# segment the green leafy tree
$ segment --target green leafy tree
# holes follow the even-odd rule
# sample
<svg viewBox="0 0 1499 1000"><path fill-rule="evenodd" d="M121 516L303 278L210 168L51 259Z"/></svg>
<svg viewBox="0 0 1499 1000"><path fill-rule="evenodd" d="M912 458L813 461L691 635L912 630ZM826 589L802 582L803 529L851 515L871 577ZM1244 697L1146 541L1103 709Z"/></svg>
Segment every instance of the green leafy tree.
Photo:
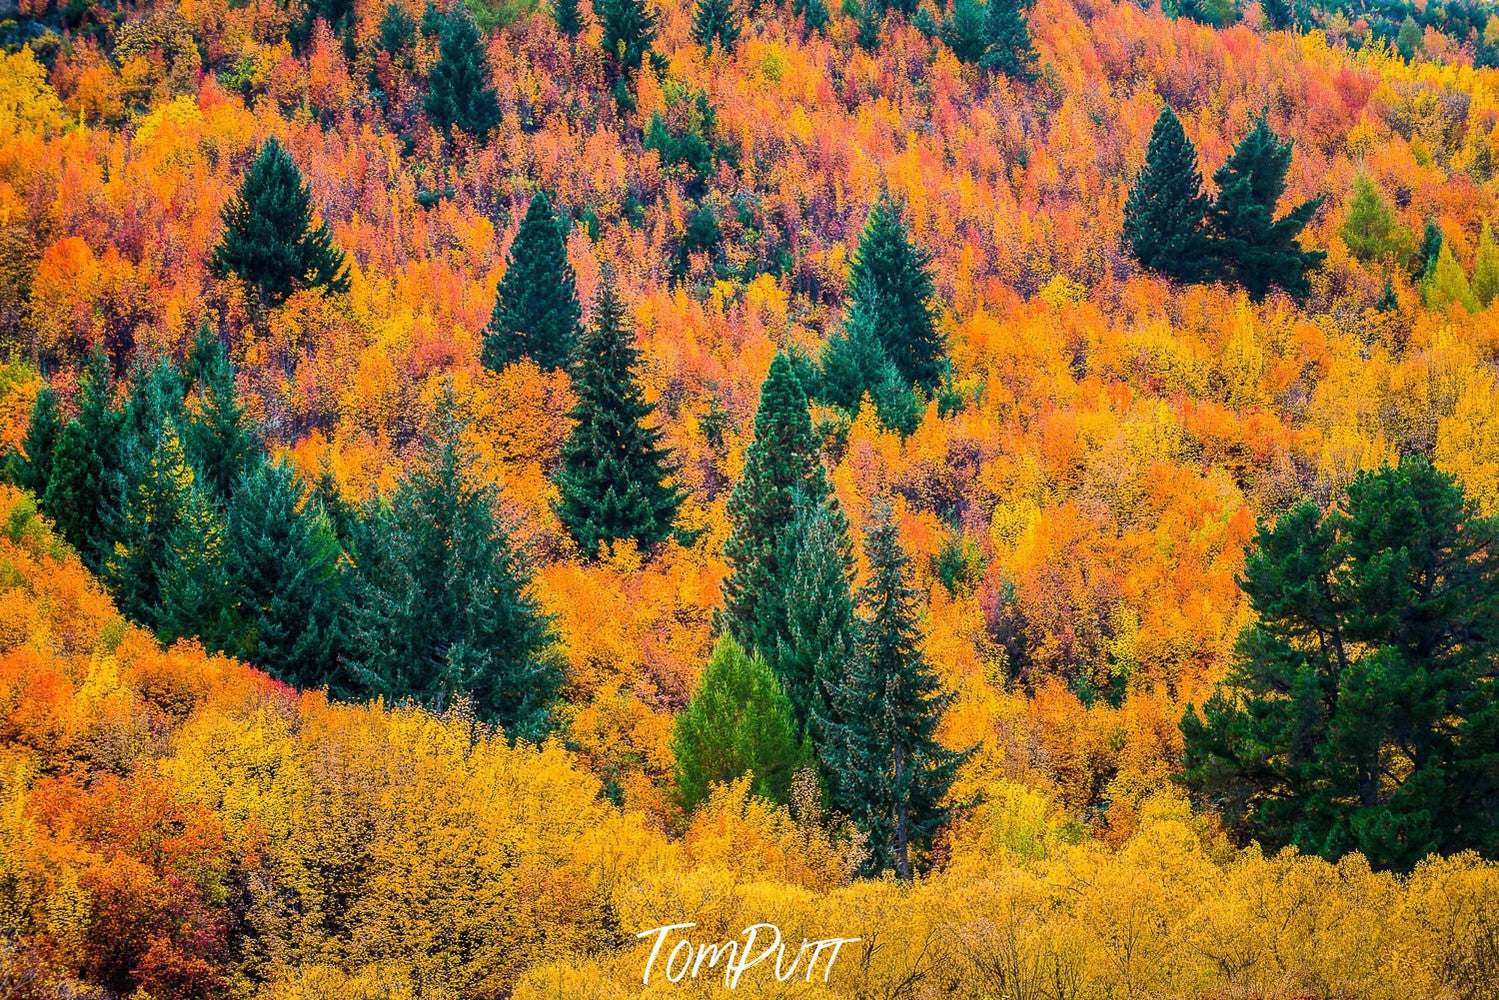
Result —
<svg viewBox="0 0 1499 1000"><path fill-rule="evenodd" d="M568 261L563 229L545 193L539 192L533 196L509 252L506 270L498 289L495 305L483 340L482 361L486 368L497 370L528 356L544 369L567 369L576 345L581 317L574 272Z"/></svg>
<svg viewBox="0 0 1499 1000"><path fill-rule="evenodd" d="M477 25L465 6L460 5L444 18L439 38L439 57L428 73L428 92L424 104L428 116L437 128L450 132L457 130L482 141L501 122L501 113L483 40Z"/></svg>
<svg viewBox="0 0 1499 1000"><path fill-rule="evenodd" d="M1304 297L1309 291L1306 273L1319 266L1325 257L1324 252L1303 250L1298 237L1322 203L1322 196L1304 202L1277 219L1274 213L1285 188L1292 151L1292 141L1281 142L1262 115L1213 177L1219 190L1210 212L1214 241L1223 268L1258 301L1273 287L1279 287L1294 297Z"/></svg>
<svg viewBox="0 0 1499 1000"><path fill-rule="evenodd" d="M1489 220L1484 220L1477 249L1475 254L1473 270L1470 286L1476 306L1481 309L1491 304L1499 294L1499 254Z"/></svg>
<svg viewBox="0 0 1499 1000"><path fill-rule="evenodd" d="M114 402L108 363L101 349L91 351L80 377L77 413L60 431L53 455L51 475L41 505L60 533L79 554L86 567L98 573L112 549L112 538L106 524L120 501L118 471L121 460L123 415Z"/></svg>
<svg viewBox="0 0 1499 1000"><path fill-rule="evenodd" d="M711 53L716 43L724 53L732 53L741 32L741 17L734 0L697 0L692 30L693 39L702 44L706 52Z"/></svg>
<svg viewBox="0 0 1499 1000"><path fill-rule="evenodd" d="M646 549L668 538L682 497L678 489L666 481L673 471L658 428L651 424L653 409L644 399L634 371L640 361L625 312L607 275L600 287L593 324L582 343L573 377L578 401L570 416L575 423L562 451L562 465L555 478L559 492L557 515L585 556L593 557L604 543L630 538Z"/></svg>
<svg viewBox="0 0 1499 1000"><path fill-rule="evenodd" d="M1344 503L1325 513L1307 501L1261 529L1246 562L1242 585L1258 620L1241 634L1229 677L1198 713L1188 709L1182 724L1186 741L1185 780L1200 798L1216 806L1241 833L1276 848L1287 845L1330 859L1359 850L1376 866L1408 869L1429 853L1475 848L1493 856L1499 852L1499 709L1495 699L1499 652L1499 523L1480 517L1454 480L1419 457L1355 477Z"/></svg>
<svg viewBox="0 0 1499 1000"><path fill-rule="evenodd" d="M1440 249L1434 266L1423 284L1423 292L1428 308L1437 311L1444 311L1454 305L1460 305L1471 312L1475 307L1475 301L1468 278L1447 244L1443 243Z"/></svg>
<svg viewBox="0 0 1499 1000"><path fill-rule="evenodd" d="M799 734L791 704L772 671L758 655L752 656L730 637L719 639L696 691L674 724L673 741L678 791L684 807L690 809L707 798L713 786L753 773L753 792L779 804L788 803L794 773L812 763L810 747Z"/></svg>
<svg viewBox="0 0 1499 1000"><path fill-rule="evenodd" d="M582 32L585 24L579 0L555 0L552 9L554 20L559 31L570 37L575 37Z"/></svg>
<svg viewBox="0 0 1499 1000"><path fill-rule="evenodd" d="M940 381L946 366L944 339L937 328L933 310L934 288L929 256L910 241L905 227L891 198L882 195L872 207L857 248L849 278L850 313L858 309L872 319L886 355L907 383L930 389Z"/></svg>
<svg viewBox="0 0 1499 1000"><path fill-rule="evenodd" d="M221 508L227 504L243 476L263 459L263 449L238 400L233 371L221 341L204 325L194 343L189 358L189 377L196 393L196 407L187 420L184 429L184 447L206 494Z"/></svg>
<svg viewBox="0 0 1499 1000"><path fill-rule="evenodd" d="M999 72L1018 81L1028 81L1036 78L1037 54L1033 46L1025 16L1025 8L1019 0L988 0L985 15L985 32L986 48L978 64L984 68Z"/></svg>
<svg viewBox="0 0 1499 1000"><path fill-rule="evenodd" d="M857 629L853 601L854 559L847 521L835 497L830 494L821 504L798 503L795 517L783 539L782 565L786 572L783 601L787 616L772 656L773 669L791 701L800 724L811 733L814 719L831 715L826 693L854 652Z"/></svg>
<svg viewBox="0 0 1499 1000"><path fill-rule="evenodd" d="M9 477L17 486L29 490L39 498L44 496L52 475L54 452L63 427L56 393L45 383L39 388L33 407L27 430L20 449L9 457Z"/></svg>
<svg viewBox="0 0 1499 1000"><path fill-rule="evenodd" d="M237 612L226 645L231 652L298 688L317 688L335 679L341 650L344 592L342 551L320 500L306 492L291 464L278 460L262 462L239 483L229 508L225 538L226 569Z"/></svg>
<svg viewBox="0 0 1499 1000"><path fill-rule="evenodd" d="M617 80L633 79L651 48L656 32L656 17L647 4L647 0L597 0L595 11L603 30L601 44L607 62Z"/></svg>
<svg viewBox="0 0 1499 1000"><path fill-rule="evenodd" d="M899 546L896 522L888 503L876 503L865 546L870 576L858 594L864 617L856 650L830 689L831 717L819 721L820 751L836 803L868 837L864 873L874 875L892 868L901 879L910 879L916 867L916 855L947 819L952 808L946 796L965 754L947 750L936 741L935 733L951 696L941 694L939 680L921 652L915 593L908 579L908 561Z"/></svg>
<svg viewBox="0 0 1499 1000"><path fill-rule="evenodd" d="M1203 190L1195 150L1170 106L1163 108L1154 126L1142 170L1137 176L1125 204L1124 238L1139 265L1180 281L1193 282L1203 279L1211 269L1212 252L1206 224L1209 201Z"/></svg>
<svg viewBox="0 0 1499 1000"><path fill-rule="evenodd" d="M466 697L480 719L499 724L511 738L536 739L547 731L551 705L562 678L549 621L528 593L530 574L497 518L498 490L478 475L472 457L460 446L464 423L456 411L449 387L425 436L423 452L396 489L388 508L371 509L355 541L354 556L358 570L346 673L334 687L336 692L412 701L441 712Z"/></svg>
<svg viewBox="0 0 1499 1000"><path fill-rule="evenodd" d="M798 503L820 504L829 495L829 487L810 420L808 398L788 356L782 352L775 357L761 390L753 440L746 450L743 472L727 504L731 530L724 549L731 571L724 585L725 600L719 622L720 628L750 651L774 656L778 637L784 633L788 616L784 603L784 588L789 576L782 536L794 519Z"/></svg>
<svg viewBox="0 0 1499 1000"><path fill-rule="evenodd" d="M1342 229L1343 240L1355 258L1365 263L1379 261L1397 252L1401 229L1392 209L1372 180L1362 173L1355 179L1353 192Z"/></svg>
<svg viewBox="0 0 1499 1000"><path fill-rule="evenodd" d="M223 209L224 233L211 258L212 271L221 278L232 274L256 291L260 305L278 306L295 291L315 286L337 294L348 290L344 253L335 247L324 223L313 224L310 191L289 155L274 136L264 141L238 192Z"/></svg>
<svg viewBox="0 0 1499 1000"><path fill-rule="evenodd" d="M1410 60L1423 49L1424 35L1422 29L1412 16L1407 15L1402 23L1395 40L1395 47L1403 58Z"/></svg>

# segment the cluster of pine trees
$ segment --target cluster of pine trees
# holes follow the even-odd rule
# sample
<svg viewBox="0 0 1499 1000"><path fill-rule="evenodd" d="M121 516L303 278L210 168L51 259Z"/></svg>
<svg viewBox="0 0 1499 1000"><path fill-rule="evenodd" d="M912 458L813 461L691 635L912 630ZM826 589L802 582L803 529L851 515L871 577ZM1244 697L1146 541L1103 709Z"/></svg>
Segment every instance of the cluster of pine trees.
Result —
<svg viewBox="0 0 1499 1000"><path fill-rule="evenodd" d="M1326 254L1303 249L1298 237L1322 203L1321 196L1302 203L1277 219L1275 213L1286 184L1293 143L1279 140L1262 115L1213 176L1218 193L1212 199L1204 192L1196 151L1170 107L1164 107L1154 127L1143 165L1126 202L1124 241L1142 267L1183 282L1204 283L1222 280L1239 284L1259 301L1275 286L1298 298L1310 291L1306 273L1320 265Z"/></svg>

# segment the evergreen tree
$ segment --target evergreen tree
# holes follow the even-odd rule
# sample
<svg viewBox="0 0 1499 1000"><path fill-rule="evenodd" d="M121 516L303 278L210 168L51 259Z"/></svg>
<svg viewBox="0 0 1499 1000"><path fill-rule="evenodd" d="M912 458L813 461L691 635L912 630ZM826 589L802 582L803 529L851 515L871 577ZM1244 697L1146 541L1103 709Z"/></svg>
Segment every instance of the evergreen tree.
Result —
<svg viewBox="0 0 1499 1000"><path fill-rule="evenodd" d="M671 471L668 455L660 442L661 431L647 423L654 410L645 402L634 373L639 358L624 310L607 275L600 287L593 324L582 343L573 381L579 401L570 415L575 424L562 451L562 466L556 477L559 493L558 516L585 556L594 557L603 543L630 538L646 549L667 539L682 498L679 491L665 482Z"/></svg>
<svg viewBox="0 0 1499 1000"><path fill-rule="evenodd" d="M423 106L435 127L450 133L455 129L481 141L501 122L501 113L483 40L476 23L466 7L459 5L444 19L439 39L439 58L428 73L428 92Z"/></svg>
<svg viewBox="0 0 1499 1000"><path fill-rule="evenodd" d="M792 7L793 14L801 17L808 32L824 30L831 19L825 0L793 0Z"/></svg>
<svg viewBox="0 0 1499 1000"><path fill-rule="evenodd" d="M337 294L348 290L344 254L334 246L325 224L313 225L310 191L289 155L273 135L261 147L240 188L223 210L224 234L213 255L210 267L219 278L233 274L255 290L262 306L278 306L295 291L308 287L320 287Z"/></svg>
<svg viewBox="0 0 1499 1000"><path fill-rule="evenodd" d="M606 60L617 80L633 79L655 39L656 19L645 0L597 0L595 10L603 31L601 43Z"/></svg>
<svg viewBox="0 0 1499 1000"><path fill-rule="evenodd" d="M52 476L54 452L63 427L58 407L58 398L50 386L44 383L38 390L26 434L19 451L9 457L9 479L19 487L29 490L38 498L43 498Z"/></svg>
<svg viewBox="0 0 1499 1000"><path fill-rule="evenodd" d="M1201 798L1214 804L1239 831L1272 849L1287 845L1334 860L1351 851L1361 851L1375 866L1408 869L1429 853L1449 854L1468 848L1499 854L1499 710L1494 681L1499 664L1499 523L1480 517L1454 481L1419 457L1355 477L1344 503L1324 513L1306 501L1261 530L1247 559L1242 585L1258 618L1240 636L1229 677L1203 708L1202 718L1189 709L1184 718L1186 783Z"/></svg>
<svg viewBox="0 0 1499 1000"><path fill-rule="evenodd" d="M913 852L924 846L947 818L951 807L944 802L956 770L967 755L945 750L934 737L949 698L939 692L939 680L921 655L915 592L908 581L907 560L899 546L895 519L887 502L875 506L865 548L870 577L858 596L865 615L856 651L830 689L831 718L821 720L822 754L837 804L869 838L865 874L875 875L892 868L901 879L911 879L915 866Z"/></svg>
<svg viewBox="0 0 1499 1000"><path fill-rule="evenodd" d="M299 689L322 687L334 679L341 647L341 622L343 602L342 553L332 527L317 497L305 495L294 468L283 460L261 462L237 487L230 506L225 537L227 574L238 612L227 641L229 651Z"/></svg>
<svg viewBox="0 0 1499 1000"><path fill-rule="evenodd" d="M99 573L113 545L106 523L118 505L120 452L124 416L114 404L108 363L102 351L96 348L90 354L80 378L77 414L59 433L51 471L42 506L63 538L70 543L90 570Z"/></svg>
<svg viewBox="0 0 1499 1000"><path fill-rule="evenodd" d="M725 54L732 53L740 34L740 14L733 0L697 0L692 31L693 38L701 44L707 53L711 53L716 42Z"/></svg>
<svg viewBox="0 0 1499 1000"><path fill-rule="evenodd" d="M1419 251L1413 263L1412 279L1421 280L1429 277L1434 269L1444 243L1444 235L1436 219L1428 218L1425 223Z"/></svg>
<svg viewBox="0 0 1499 1000"><path fill-rule="evenodd" d="M1261 0L1261 7L1270 28L1277 30L1289 30L1295 25L1295 13L1292 0Z"/></svg>
<svg viewBox="0 0 1499 1000"><path fill-rule="evenodd" d="M565 369L570 363L577 339L581 316L573 270L567 259L563 229L543 191L533 196L509 252L507 266L483 341L482 361L486 368L496 371L527 356L545 369Z"/></svg>
<svg viewBox="0 0 1499 1000"><path fill-rule="evenodd" d="M1277 220L1273 214L1285 189L1293 143L1279 141L1263 114L1214 176L1219 191L1209 214L1218 256L1232 277L1258 301L1275 285L1294 297L1304 297L1309 290L1305 272L1320 265L1326 253L1303 250L1297 238L1322 203L1321 195L1299 205Z"/></svg>
<svg viewBox="0 0 1499 1000"><path fill-rule="evenodd" d="M555 0L553 7L553 17L559 31L570 37L574 37L581 33L585 25L579 0Z"/></svg>
<svg viewBox="0 0 1499 1000"><path fill-rule="evenodd" d="M1398 223L1392 210L1373 181L1361 173L1355 180L1353 193L1341 233L1344 241L1355 258L1366 264L1382 259L1393 250L1392 240L1398 229Z"/></svg>
<svg viewBox="0 0 1499 1000"><path fill-rule="evenodd" d="M910 387L886 355L875 327L876 319L862 305L852 307L841 331L833 333L823 351L820 369L820 398L822 402L837 406L852 415L858 414L863 399L868 395L885 426L908 435L919 422L920 408Z"/></svg>
<svg viewBox="0 0 1499 1000"><path fill-rule="evenodd" d="M1037 78L1036 65L1037 57L1030 36L1024 8L1019 0L988 0L985 16L985 52L978 62L981 67L1002 73L1018 81L1027 81Z"/></svg>
<svg viewBox="0 0 1499 1000"><path fill-rule="evenodd" d="M724 584L725 603L719 622L721 629L753 653L775 655L778 637L785 632L788 615L783 602L789 568L784 565L783 534L794 519L798 502L821 504L830 491L812 428L807 396L789 358L783 352L775 357L761 390L753 440L746 450L743 472L727 504L731 528L724 552L732 572Z"/></svg>
<svg viewBox="0 0 1499 1000"><path fill-rule="evenodd" d="M1129 194L1125 208L1124 237L1139 265L1180 281L1192 282L1204 279L1210 267L1211 249L1205 226L1209 204L1197 165L1197 154L1171 107L1164 106L1154 126L1144 165Z"/></svg>
<svg viewBox="0 0 1499 1000"><path fill-rule="evenodd" d="M978 64L988 51L990 41L987 5L979 0L953 0L947 16L937 29L941 38L959 60L967 64Z"/></svg>
<svg viewBox="0 0 1499 1000"><path fill-rule="evenodd" d="M1434 266L1423 284L1423 292L1428 308L1437 311L1445 311L1453 305L1460 305L1472 312L1475 302L1468 278L1447 244L1443 243Z"/></svg>
<svg viewBox="0 0 1499 1000"><path fill-rule="evenodd" d="M673 736L677 786L683 806L690 810L707 798L714 784L729 782L752 772L754 793L781 805L789 801L793 774L811 763L810 747L799 735L791 704L773 673L759 656L750 656L732 638L720 638L689 703L675 721Z"/></svg>
<svg viewBox="0 0 1499 1000"><path fill-rule="evenodd" d="M911 243L894 204L888 196L881 196L875 203L866 222L849 276L850 311L858 309L873 319L886 355L907 382L928 389L940 382L945 366L945 346L933 314L933 281L928 254Z"/></svg>
<svg viewBox="0 0 1499 1000"><path fill-rule="evenodd" d="M263 450L238 401L233 372L222 344L204 324L189 355L189 376L196 392L196 407L184 426L184 447L206 494L220 508L224 507L237 488L242 477L263 458Z"/></svg>
<svg viewBox="0 0 1499 1000"><path fill-rule="evenodd" d="M857 28L855 44L869 52L876 52L879 48L886 10L885 5L879 0L845 0L845 11L853 17Z"/></svg>
<svg viewBox="0 0 1499 1000"><path fill-rule="evenodd" d="M438 712L467 697L479 719L499 724L511 738L536 739L548 729L551 704L562 679L549 621L528 594L529 573L497 518L498 490L478 478L472 457L460 447L464 424L456 412L449 387L424 441L423 455L400 483L388 508L375 507L367 516L353 546L358 572L347 675L334 685L336 691L411 700Z"/></svg>
<svg viewBox="0 0 1499 1000"><path fill-rule="evenodd" d="M784 550L780 560L787 574L782 601L786 611L785 627L777 639L773 668L795 709L798 722L811 733L814 719L832 717L826 694L854 652L856 632L853 596L854 559L847 521L835 497L830 494L822 504L798 503L795 517L782 542Z"/></svg>
<svg viewBox="0 0 1499 1000"><path fill-rule="evenodd" d="M1395 40L1395 49L1407 60L1412 60L1423 47L1424 34L1420 26L1409 13L1402 23Z"/></svg>
<svg viewBox="0 0 1499 1000"><path fill-rule="evenodd" d="M1499 254L1489 220L1485 220L1482 227L1479 241L1474 260L1474 264L1470 287L1477 309L1485 308L1492 303L1499 294Z"/></svg>

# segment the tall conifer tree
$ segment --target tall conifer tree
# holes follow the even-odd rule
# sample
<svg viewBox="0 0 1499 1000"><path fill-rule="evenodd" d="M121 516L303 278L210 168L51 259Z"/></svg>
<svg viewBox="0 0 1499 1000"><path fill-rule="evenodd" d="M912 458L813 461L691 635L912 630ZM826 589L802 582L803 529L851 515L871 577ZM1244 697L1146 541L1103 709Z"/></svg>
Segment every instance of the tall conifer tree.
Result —
<svg viewBox="0 0 1499 1000"><path fill-rule="evenodd" d="M697 0L692 30L694 39L704 46L706 52L711 53L716 44L725 53L732 53L740 33L740 14L734 0Z"/></svg>
<svg viewBox="0 0 1499 1000"><path fill-rule="evenodd" d="M1205 229L1209 204L1198 168L1196 152L1170 106L1163 108L1154 126L1143 166L1126 201L1124 229L1125 241L1141 266L1181 281L1191 282L1203 279L1212 269L1211 241Z"/></svg>
<svg viewBox="0 0 1499 1000"><path fill-rule="evenodd" d="M832 717L826 694L854 652L857 632L853 598L854 558L847 520L831 492L822 504L798 503L795 517L783 539L784 552L779 560L786 574L782 603L786 612L784 628L777 637L772 659L775 671L792 702L801 725L810 733L815 731L814 719Z"/></svg>
<svg viewBox="0 0 1499 1000"><path fill-rule="evenodd" d="M433 124L441 130L462 132L481 141L500 123L501 113L483 40L474 19L465 6L461 5L444 18L439 39L439 58L428 73L428 93L423 104Z"/></svg>
<svg viewBox="0 0 1499 1000"><path fill-rule="evenodd" d="M533 196L509 252L506 270L498 289L496 301L483 341L482 361L486 368L497 370L524 357L531 357L542 369L564 369L569 365L577 340L581 317L573 269L567 259L563 231L544 191Z"/></svg>
<svg viewBox="0 0 1499 1000"><path fill-rule="evenodd" d="M290 157L274 135L263 143L239 190L223 210L224 234L212 257L211 268L220 278L232 274L254 289L262 306L277 306L298 289L319 286L337 294L348 289L344 255L334 245L325 224L313 224L310 191Z"/></svg>
<svg viewBox="0 0 1499 1000"><path fill-rule="evenodd" d="M19 451L12 454L9 463L9 476L15 484L32 492L39 500L43 498L52 476L54 453L63 426L59 412L57 393L44 382L36 395L26 433Z"/></svg>
<svg viewBox="0 0 1499 1000"><path fill-rule="evenodd" d="M556 480L560 494L557 514L586 557L594 557L603 543L629 538L647 548L668 538L681 500L680 492L666 481L672 471L666 449L660 443L661 431L649 423L654 411L644 399L634 372L639 359L625 312L607 275L601 284L592 325L583 340L574 372L574 387L579 400L571 415L575 424L562 451L562 465Z"/></svg>
<svg viewBox="0 0 1499 1000"><path fill-rule="evenodd" d="M850 311L860 310L873 319L887 356L907 382L930 389L941 379L945 363L945 346L933 313L934 286L928 255L911 242L894 204L888 195L882 195L874 204L864 227L849 278Z"/></svg>
<svg viewBox="0 0 1499 1000"><path fill-rule="evenodd" d="M595 11L603 30L601 44L606 61L616 79L633 79L639 69L655 38L657 25L656 17L645 0L597 0Z"/></svg>
<svg viewBox="0 0 1499 1000"><path fill-rule="evenodd" d="M1032 43L1025 15L1025 7L1017 0L988 0L985 15L985 51L978 62L982 67L1002 73L1018 81L1028 81L1036 78L1037 55Z"/></svg>
<svg viewBox="0 0 1499 1000"><path fill-rule="evenodd" d="M864 617L857 649L831 690L832 718L823 721L821 750L837 804L867 836L869 853L863 868L872 875L891 869L902 879L912 878L918 852L950 815L945 800L957 768L967 755L945 750L934 737L949 698L940 693L938 678L921 653L915 594L908 579L907 558L899 547L896 522L888 503L877 503L865 545L870 577L858 594Z"/></svg>
<svg viewBox="0 0 1499 1000"><path fill-rule="evenodd" d="M86 566L96 572L101 570L113 544L106 524L118 505L123 415L114 403L108 363L102 351L96 348L89 355L80 379L77 414L59 433L51 471L42 505L62 536L76 549Z"/></svg>
<svg viewBox="0 0 1499 1000"><path fill-rule="evenodd" d="M263 450L238 400L233 371L221 342L205 324L195 340L189 356L189 378L197 401L184 426L184 447L199 476L202 488L219 508L226 506L242 479L263 457Z"/></svg>

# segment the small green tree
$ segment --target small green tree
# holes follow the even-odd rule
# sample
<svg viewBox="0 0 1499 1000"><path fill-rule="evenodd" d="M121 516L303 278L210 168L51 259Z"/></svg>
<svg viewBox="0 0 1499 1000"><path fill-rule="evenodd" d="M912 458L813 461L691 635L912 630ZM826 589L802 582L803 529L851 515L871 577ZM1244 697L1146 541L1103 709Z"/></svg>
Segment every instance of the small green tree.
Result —
<svg viewBox="0 0 1499 1000"><path fill-rule="evenodd" d="M120 476L123 415L114 404L108 361L97 347L89 355L80 377L77 412L59 433L42 508L89 569L99 573L114 546L107 523L112 513L120 507Z"/></svg>
<svg viewBox="0 0 1499 1000"><path fill-rule="evenodd" d="M1361 173L1354 181L1353 196L1350 201L1341 234L1345 243L1355 258L1365 263L1381 260L1394 252L1399 226L1393 211L1373 181Z"/></svg>
<svg viewBox="0 0 1499 1000"><path fill-rule="evenodd" d="M889 428L906 435L914 430L920 418L920 408L911 389L892 362L887 358L875 327L876 320L861 305L852 306L842 329L832 334L824 348L820 362L821 373L819 398L822 402L836 406L856 416L866 395L872 401L881 420Z"/></svg>
<svg viewBox="0 0 1499 1000"><path fill-rule="evenodd" d="M585 24L579 0L555 0L552 9L554 20L559 31L570 37L575 37L582 32Z"/></svg>
<svg viewBox="0 0 1499 1000"><path fill-rule="evenodd" d="M1212 249L1205 229L1209 202L1203 190L1195 150L1171 107L1165 106L1154 125L1143 168L1137 176L1125 204L1124 239L1140 266L1180 281L1193 282L1203 279L1212 269Z"/></svg>
<svg viewBox="0 0 1499 1000"><path fill-rule="evenodd" d="M849 309L862 311L874 324L881 337L884 351L906 382L929 389L939 383L946 367L945 341L937 327L933 304L935 294L929 255L911 241L893 201L884 194L874 204L867 218L849 275Z"/></svg>
<svg viewBox="0 0 1499 1000"><path fill-rule="evenodd" d="M1477 308L1485 308L1492 303L1499 294L1499 254L1490 223L1486 218L1483 224L1475 257L1470 287Z"/></svg>
<svg viewBox="0 0 1499 1000"><path fill-rule="evenodd" d="M316 286L336 294L349 289L344 256L333 244L325 223L313 224L310 191L290 157L274 135L263 143L239 190L223 210L224 234L212 257L211 268L218 277L233 275L255 290L260 305L276 307L295 291Z"/></svg>
<svg viewBox="0 0 1499 1000"><path fill-rule="evenodd" d="M984 68L998 72L1022 82L1035 79L1037 75L1036 64L1038 56L1033 46L1025 16L1025 8L1019 0L988 0L985 16L985 32L986 48L978 64Z"/></svg>
<svg viewBox="0 0 1499 1000"><path fill-rule="evenodd" d="M692 31L693 38L701 44L707 53L711 53L716 43L724 53L732 53L741 31L741 16L734 0L697 0Z"/></svg>
<svg viewBox="0 0 1499 1000"><path fill-rule="evenodd" d="M1437 219L1428 217L1425 223L1418 253L1412 262L1411 278L1419 281L1429 277L1434 269L1444 243L1444 236Z"/></svg>
<svg viewBox="0 0 1499 1000"><path fill-rule="evenodd" d="M533 196L509 252L506 269L484 337L481 360L485 367L495 371L528 356L544 369L567 369L576 345L582 312L576 293L575 274L567 258L563 229L544 191Z"/></svg>
<svg viewBox="0 0 1499 1000"><path fill-rule="evenodd" d="M795 708L798 722L808 732L813 732L814 720L832 715L826 695L854 653L857 636L853 594L854 556L846 518L832 493L821 504L797 503L796 516L782 542L784 549L780 561L786 572L783 601L787 614L772 657L773 669Z"/></svg>
<svg viewBox="0 0 1499 1000"><path fill-rule="evenodd" d="M206 494L222 510L245 474L264 458L262 447L238 400L233 372L222 344L205 324L200 330L189 356L189 376L196 395L196 406L189 415L184 428L184 448Z"/></svg>
<svg viewBox="0 0 1499 1000"><path fill-rule="evenodd" d="M987 5L979 0L953 0L947 15L937 28L939 36L959 60L967 64L978 64L988 51L991 43L989 32Z"/></svg>
<svg viewBox="0 0 1499 1000"><path fill-rule="evenodd" d="M474 19L465 6L460 5L444 18L439 40L439 57L428 73L428 92L424 105L429 118L437 128L450 132L455 129L481 141L501 122L501 113L483 40Z"/></svg>
<svg viewBox="0 0 1499 1000"><path fill-rule="evenodd" d="M1292 0L1261 0L1261 7L1269 27L1275 30L1289 30L1295 26L1295 12Z"/></svg>
<svg viewBox="0 0 1499 1000"><path fill-rule="evenodd" d="M1332 860L1358 850L1375 866L1408 869L1430 853L1499 849L1499 702L1494 688L1499 659L1499 523L1480 517L1455 481L1420 458L1356 476L1345 502L1325 513L1306 501L1258 532L1241 583L1258 618L1239 637L1229 677L1198 714L1189 708L1183 719L1186 783L1200 798L1216 807L1240 833L1273 849L1288 845Z"/></svg>
<svg viewBox="0 0 1499 1000"><path fill-rule="evenodd" d="M597 0L595 10L603 30L601 44L607 64L616 79L625 80L633 79L651 48L656 32L656 17L647 4L647 0Z"/></svg>
<svg viewBox="0 0 1499 1000"><path fill-rule="evenodd" d="M1294 297L1303 297L1310 291L1306 273L1321 265L1325 252L1303 250L1298 237L1322 203L1321 195L1302 203L1277 219L1274 213L1285 188L1292 151L1292 141L1280 142L1263 114L1214 176L1218 191L1210 215L1217 254L1228 273L1258 301L1273 287L1279 287Z"/></svg>
<svg viewBox="0 0 1499 1000"><path fill-rule="evenodd" d="M63 428L56 392L45 382L39 389L34 402L27 430L20 449L9 457L8 475L11 481L21 488L29 490L39 498L43 497L51 480L55 449Z"/></svg>
<svg viewBox="0 0 1499 1000"><path fill-rule="evenodd" d="M683 806L689 810L707 798L714 784L729 782L752 772L754 793L782 805L789 800L794 773L811 763L810 748L798 734L791 703L762 658L748 655L734 639L720 638L704 671L700 684L674 725L673 742L678 790Z"/></svg>
<svg viewBox="0 0 1499 1000"><path fill-rule="evenodd" d="M1402 23L1395 40L1395 47L1402 57L1411 61L1423 47L1424 35L1420 26L1411 15L1407 15Z"/></svg>
<svg viewBox="0 0 1499 1000"><path fill-rule="evenodd" d="M1423 284L1423 292L1428 308L1437 311L1444 311L1454 305L1460 305L1471 312L1475 309L1475 302L1468 278L1447 244L1443 243L1439 252L1434 266Z"/></svg>
<svg viewBox="0 0 1499 1000"><path fill-rule="evenodd" d="M668 481L672 468L658 428L651 425L654 409L646 403L634 373L640 359L622 306L607 275L600 286L593 324L582 343L573 381L579 401L570 415L575 424L562 450L562 466L555 479L559 490L558 517L586 557L595 557L604 543L630 538L646 549L669 537L682 496Z"/></svg>
<svg viewBox="0 0 1499 1000"><path fill-rule="evenodd" d="M872 876L893 868L899 878L911 879L916 867L915 853L926 844L951 814L946 798L957 769L968 755L945 750L934 736L950 697L941 693L939 681L921 652L915 593L908 580L908 560L900 549L895 518L888 503L876 503L865 545L870 577L858 594L864 617L856 650L832 685L830 717L819 721L821 756L833 790L834 801L867 836L868 854L862 870Z"/></svg>

